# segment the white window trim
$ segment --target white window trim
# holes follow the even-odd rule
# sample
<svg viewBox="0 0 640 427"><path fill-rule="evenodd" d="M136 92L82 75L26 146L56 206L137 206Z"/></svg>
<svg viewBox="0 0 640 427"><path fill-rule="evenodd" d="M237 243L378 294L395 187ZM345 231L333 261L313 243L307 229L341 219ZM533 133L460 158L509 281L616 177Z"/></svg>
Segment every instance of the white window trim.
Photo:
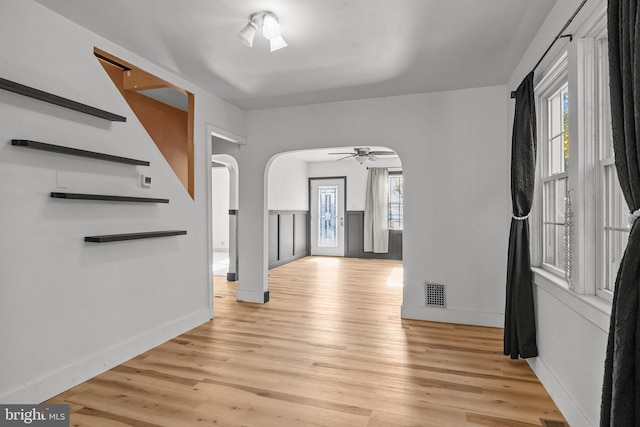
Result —
<svg viewBox="0 0 640 427"><path fill-rule="evenodd" d="M595 295L581 295L576 293L568 288L565 281L541 268L532 268L534 280L536 286L548 293L580 315L597 326L605 332L609 331L611 304L605 300Z"/></svg>
<svg viewBox="0 0 640 427"><path fill-rule="evenodd" d="M604 148L598 145L596 154L597 156L596 160L597 176L596 184L597 188L597 200L598 204L597 209L596 226L596 252L597 260L595 268L595 282L594 287L596 295L611 304L613 300L613 293L603 288L604 282L603 260L604 242L604 206L603 201L605 196L604 191L604 184L603 180L605 167L609 165L615 164L614 157L600 161ZM595 78L599 80L601 72L597 59L598 51L597 46L598 40L607 37L607 30L606 25L600 25L593 29L594 37L594 66ZM604 132L599 126L596 130L599 141L605 140ZM596 89L596 102L604 96ZM602 123L602 119L599 115L594 121L597 123Z"/></svg>
<svg viewBox="0 0 640 427"><path fill-rule="evenodd" d="M591 38L576 38L569 47L570 71L569 88L570 92L570 122L569 151L574 154L570 158L570 169L575 172L569 177L569 188L576 190L572 192L572 203L575 207L573 219L573 258L575 267L572 273L576 293L591 295L595 294L596 273L595 269L597 249L596 244L597 193L587 190L597 188L598 179L597 174L597 143L594 111L596 102L595 77L595 41Z"/></svg>
<svg viewBox="0 0 640 427"><path fill-rule="evenodd" d="M533 241L531 250L533 265L538 266L562 279L566 285L564 278L564 271L552 265L543 262L543 215L542 211L543 203L543 195L542 186L544 182L564 176L568 176L568 172L546 177L546 161L548 116L546 103L548 98L554 94L568 82L568 56L565 52L544 76L534 89L536 101L536 108L538 119L537 123L538 147L538 161L536 167L536 182L531 219ZM539 143L543 138L544 144ZM568 110L571 112L571 105ZM569 99L571 103L571 93Z"/></svg>

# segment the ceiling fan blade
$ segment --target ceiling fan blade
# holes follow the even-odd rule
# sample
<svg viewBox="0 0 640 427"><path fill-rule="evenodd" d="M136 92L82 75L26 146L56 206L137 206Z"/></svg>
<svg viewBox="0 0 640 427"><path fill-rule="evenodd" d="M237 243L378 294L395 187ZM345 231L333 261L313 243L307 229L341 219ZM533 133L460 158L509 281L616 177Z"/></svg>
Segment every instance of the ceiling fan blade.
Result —
<svg viewBox="0 0 640 427"><path fill-rule="evenodd" d="M368 157L370 161L375 161L379 160L377 156L372 153L369 153Z"/></svg>
<svg viewBox="0 0 640 427"><path fill-rule="evenodd" d="M348 154L354 155L354 153L350 153L343 152L339 153L327 153L330 155L350 155Z"/></svg>
<svg viewBox="0 0 640 427"><path fill-rule="evenodd" d="M397 155L395 152L391 151L373 151L369 153L375 155Z"/></svg>
<svg viewBox="0 0 640 427"><path fill-rule="evenodd" d="M336 160L337 161L343 160L349 158L355 157L358 155L354 154L352 154L347 156ZM340 154L341 153L334 153L336 154ZM343 153L341 154L346 154L347 153Z"/></svg>

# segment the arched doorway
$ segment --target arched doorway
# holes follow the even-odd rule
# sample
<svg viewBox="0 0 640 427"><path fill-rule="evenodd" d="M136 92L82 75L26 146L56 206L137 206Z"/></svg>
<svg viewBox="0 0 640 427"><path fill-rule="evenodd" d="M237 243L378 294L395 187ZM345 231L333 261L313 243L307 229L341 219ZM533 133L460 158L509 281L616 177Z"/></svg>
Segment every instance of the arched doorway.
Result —
<svg viewBox="0 0 640 427"><path fill-rule="evenodd" d="M345 258L382 259L402 259L402 238L404 231L403 211L404 212L402 163L398 155L380 156L375 160L358 161L351 155L342 155L360 147L338 147L336 148L314 149L286 152L273 156L268 163L265 174L268 217L268 256L270 269L312 254L312 239L314 228L326 225L344 228L344 242L335 242L345 245L340 253L327 252L326 254ZM375 167L388 169L389 183L388 221L389 231L389 252L384 254L365 252L363 239L364 227L364 217L368 168ZM311 183L326 182L330 183L337 180L344 183L344 193L332 197L328 189L326 199L336 201L343 209L334 220L321 221L313 220L323 215L314 201L320 194ZM387 147L370 147L372 151L394 152Z"/></svg>

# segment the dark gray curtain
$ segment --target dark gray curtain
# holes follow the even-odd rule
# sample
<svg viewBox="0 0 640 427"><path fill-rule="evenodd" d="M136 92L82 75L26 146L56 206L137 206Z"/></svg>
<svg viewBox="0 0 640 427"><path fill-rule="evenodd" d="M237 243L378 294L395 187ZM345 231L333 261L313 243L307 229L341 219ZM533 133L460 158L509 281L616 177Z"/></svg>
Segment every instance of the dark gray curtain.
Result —
<svg viewBox="0 0 640 427"><path fill-rule="evenodd" d="M621 187L630 211L634 213L640 206L640 149L638 138L640 127L640 21L638 0L608 0L608 32L611 108L613 141L616 167ZM640 426L640 319L639 300L640 270L640 226L637 220L631 230L627 247L616 278L606 357L601 409L601 426Z"/></svg>
<svg viewBox="0 0 640 427"><path fill-rule="evenodd" d="M531 209L534 187L537 143L536 138L536 117L533 84L533 71L523 81L515 92L515 113L512 138L511 185L513 217L511 221L508 255L504 336L504 354L509 355L512 359L533 357L537 356L536 333L530 253L528 216Z"/></svg>

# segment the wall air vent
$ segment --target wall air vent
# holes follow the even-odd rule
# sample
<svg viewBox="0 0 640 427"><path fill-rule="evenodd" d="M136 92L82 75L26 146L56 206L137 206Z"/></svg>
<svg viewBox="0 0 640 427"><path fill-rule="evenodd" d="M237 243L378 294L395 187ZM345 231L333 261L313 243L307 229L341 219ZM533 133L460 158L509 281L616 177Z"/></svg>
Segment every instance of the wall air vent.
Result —
<svg viewBox="0 0 640 427"><path fill-rule="evenodd" d="M424 280L425 301L425 305L429 307L437 307L446 308L446 300L445 285L431 282Z"/></svg>

